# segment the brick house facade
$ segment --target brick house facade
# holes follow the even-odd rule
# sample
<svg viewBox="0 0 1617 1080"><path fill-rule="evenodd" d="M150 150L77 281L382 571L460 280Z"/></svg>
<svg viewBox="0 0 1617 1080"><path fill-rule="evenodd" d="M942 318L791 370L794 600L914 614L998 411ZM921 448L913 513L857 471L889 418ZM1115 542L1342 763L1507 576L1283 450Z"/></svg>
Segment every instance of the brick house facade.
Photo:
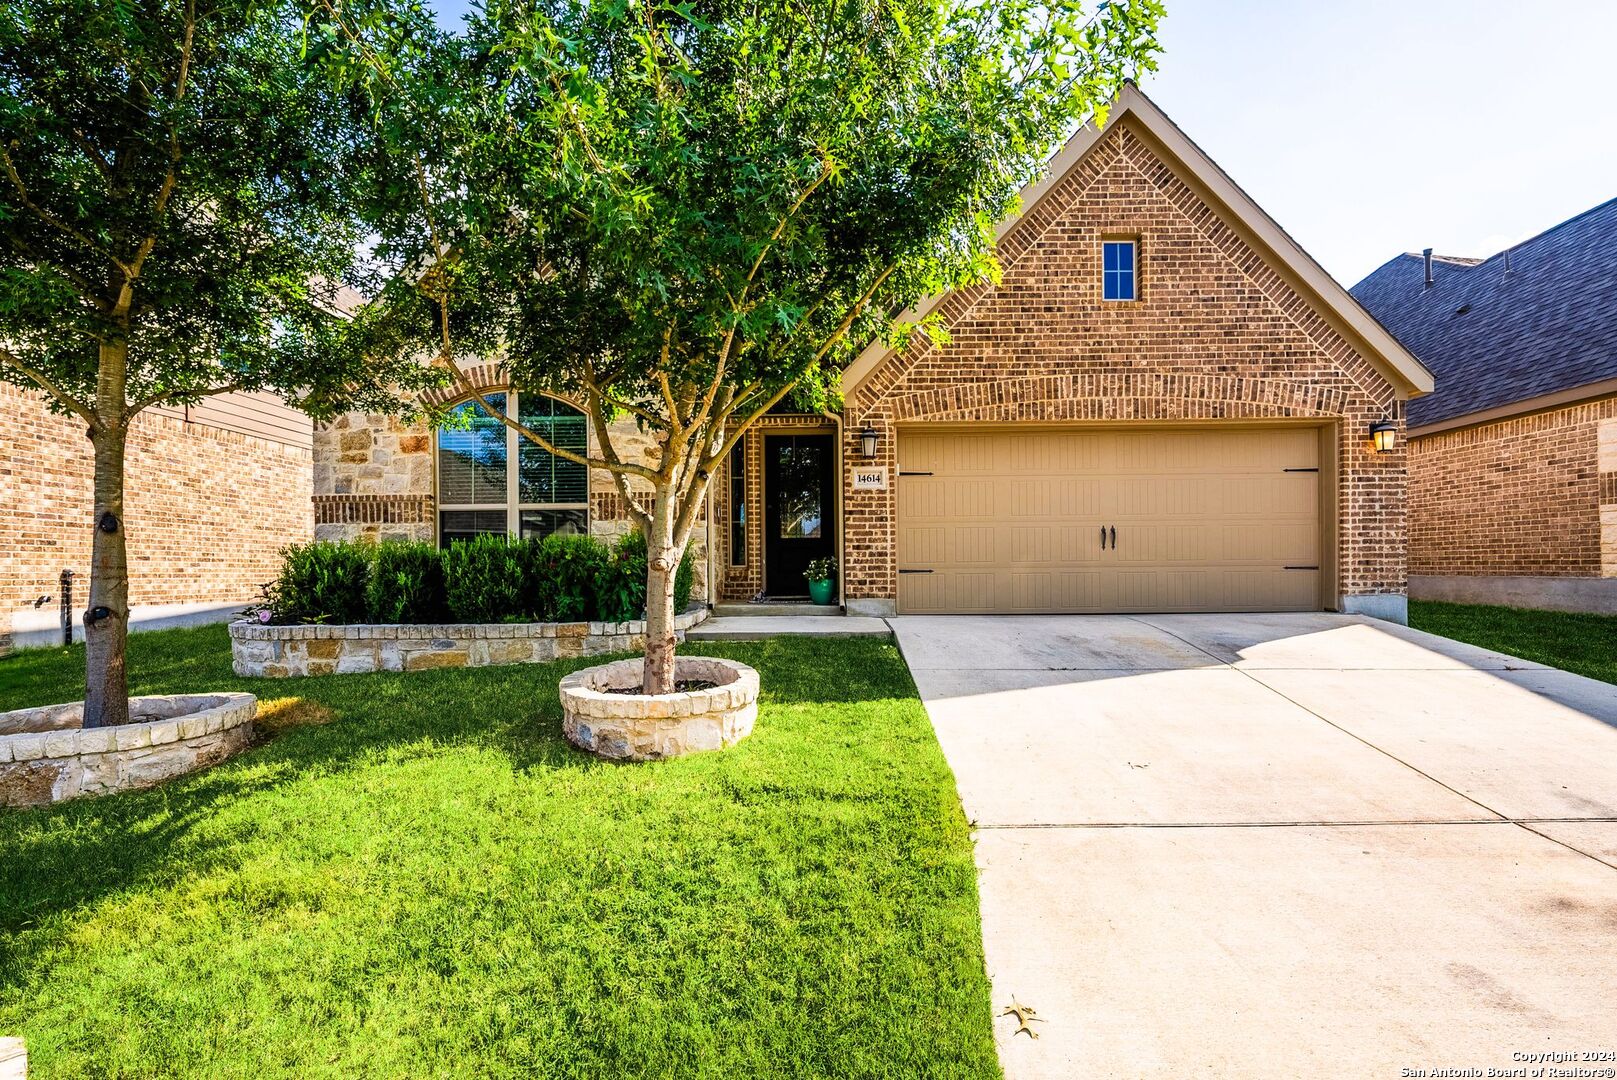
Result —
<svg viewBox="0 0 1617 1080"><path fill-rule="evenodd" d="M720 602L803 596L807 558L831 554L842 564L837 602L851 612L883 614L927 610L1124 610L1337 609L1404 617L1407 451L1375 452L1369 429L1385 421L1401 432L1405 399L1431 389L1430 374L1302 252L1135 88L1122 94L1104 131L1090 127L1076 135L999 234L1003 280L930 300L916 315L933 313L949 331L947 344L919 337L908 352L869 348L844 375L844 409L836 415L769 415L747 434L715 480L698 542L699 596ZM447 519L438 501L437 434L375 418L352 415L315 432L316 535L432 538ZM1102 298L1103 243L1132 244L1137 291L1123 303ZM980 447L1007 471L990 475L913 467L928 448ZM589 476L588 531L615 534L628 525L608 476ZM1112 464L1104 483L1074 464L1086 455ZM504 388L498 367L470 369L480 387ZM999 529L991 518L1001 511L1015 519ZM922 521L928 500L940 516Z"/></svg>
<svg viewBox="0 0 1617 1080"><path fill-rule="evenodd" d="M140 414L133 424L127 451L126 520L133 621L199 607L240 607L256 597L259 584L274 578L279 547L311 536L312 457L310 424L297 413L261 395L230 395L195 409L153 409ZM82 612L90 567L93 461L81 421L50 413L42 396L0 383L0 405L7 419L0 432L0 608L0 650L9 647L15 628L17 640L61 640L56 629L61 571L75 572L75 623Z"/></svg>
<svg viewBox="0 0 1617 1080"><path fill-rule="evenodd" d="M1419 598L1552 609L1617 612L1617 280L1609 270L1617 256L1617 204L1615 199L1487 259L1460 259L1408 253L1391 260L1355 287L1355 295L1439 374L1439 390L1410 409L1410 594Z"/></svg>

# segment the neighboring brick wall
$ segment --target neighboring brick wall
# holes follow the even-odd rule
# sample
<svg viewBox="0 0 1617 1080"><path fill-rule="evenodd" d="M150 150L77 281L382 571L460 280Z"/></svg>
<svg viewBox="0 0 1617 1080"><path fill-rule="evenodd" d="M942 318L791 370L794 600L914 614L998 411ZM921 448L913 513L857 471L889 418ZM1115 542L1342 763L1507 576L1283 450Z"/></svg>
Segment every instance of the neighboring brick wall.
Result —
<svg viewBox="0 0 1617 1080"><path fill-rule="evenodd" d="M247 601L257 595L257 586L274 576L277 550L286 543L304 541L311 535L311 455L307 449L196 424L169 415L141 414L134 423L127 450L126 511L132 605ZM57 596L61 569L76 571L75 608L81 611L87 595L92 523L93 461L82 421L48 413L42 397L0 383L0 508L0 638L9 633L12 613L42 596Z"/></svg>
<svg viewBox="0 0 1617 1080"><path fill-rule="evenodd" d="M1617 577L1617 396L1520 417L1412 438L1410 452L1410 573L1422 575L1463 576L1479 575Z"/></svg>
<svg viewBox="0 0 1617 1080"><path fill-rule="evenodd" d="M1156 156L1126 121L1113 128L1046 198L999 242L1003 282L955 292L937 308L952 338L941 347L922 340L872 373L848 401L844 424L845 586L849 599L896 597L896 481L885 491L853 491L847 470L867 463L858 455L858 432L867 421L881 432L878 461L896 478L896 425L914 421L1162 421L1286 418L1340 420L1338 563L1343 595L1405 592L1405 449L1378 456L1368 446L1367 427L1382 416L1402 422L1402 406L1388 380ZM1119 236L1139 239L1140 298L1136 303L1101 302L1101 239Z"/></svg>

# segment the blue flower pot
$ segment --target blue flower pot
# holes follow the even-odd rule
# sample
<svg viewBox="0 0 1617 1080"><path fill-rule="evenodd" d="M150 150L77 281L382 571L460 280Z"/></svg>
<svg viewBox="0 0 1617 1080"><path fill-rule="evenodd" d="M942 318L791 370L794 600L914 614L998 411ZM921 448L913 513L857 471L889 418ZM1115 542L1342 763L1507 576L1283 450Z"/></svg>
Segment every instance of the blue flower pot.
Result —
<svg viewBox="0 0 1617 1080"><path fill-rule="evenodd" d="M811 600L818 605L828 605L833 602L835 579L828 579L819 581L810 580L808 584Z"/></svg>

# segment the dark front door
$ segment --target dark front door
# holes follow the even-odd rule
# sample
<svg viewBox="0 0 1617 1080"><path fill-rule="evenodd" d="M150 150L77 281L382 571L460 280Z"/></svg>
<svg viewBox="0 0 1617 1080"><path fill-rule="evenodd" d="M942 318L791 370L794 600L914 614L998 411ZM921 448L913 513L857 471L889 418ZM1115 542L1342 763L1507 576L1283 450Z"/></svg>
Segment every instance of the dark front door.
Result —
<svg viewBox="0 0 1617 1080"><path fill-rule="evenodd" d="M765 437L765 592L773 598L807 597L808 589L805 570L810 560L834 554L836 541L833 466L833 435L769 435Z"/></svg>

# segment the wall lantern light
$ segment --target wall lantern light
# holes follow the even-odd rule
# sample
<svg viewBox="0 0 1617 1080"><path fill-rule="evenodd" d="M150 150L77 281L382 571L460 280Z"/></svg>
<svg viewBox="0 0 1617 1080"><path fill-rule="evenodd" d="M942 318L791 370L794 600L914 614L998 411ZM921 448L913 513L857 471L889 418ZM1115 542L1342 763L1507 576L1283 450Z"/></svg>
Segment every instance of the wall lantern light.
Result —
<svg viewBox="0 0 1617 1080"><path fill-rule="evenodd" d="M878 432L867 423L861 431L859 436L862 456L868 459L876 457L879 438Z"/></svg>
<svg viewBox="0 0 1617 1080"><path fill-rule="evenodd" d="M1386 453L1392 451L1396 444L1396 424L1389 420L1382 420L1371 424L1369 431L1377 453Z"/></svg>

